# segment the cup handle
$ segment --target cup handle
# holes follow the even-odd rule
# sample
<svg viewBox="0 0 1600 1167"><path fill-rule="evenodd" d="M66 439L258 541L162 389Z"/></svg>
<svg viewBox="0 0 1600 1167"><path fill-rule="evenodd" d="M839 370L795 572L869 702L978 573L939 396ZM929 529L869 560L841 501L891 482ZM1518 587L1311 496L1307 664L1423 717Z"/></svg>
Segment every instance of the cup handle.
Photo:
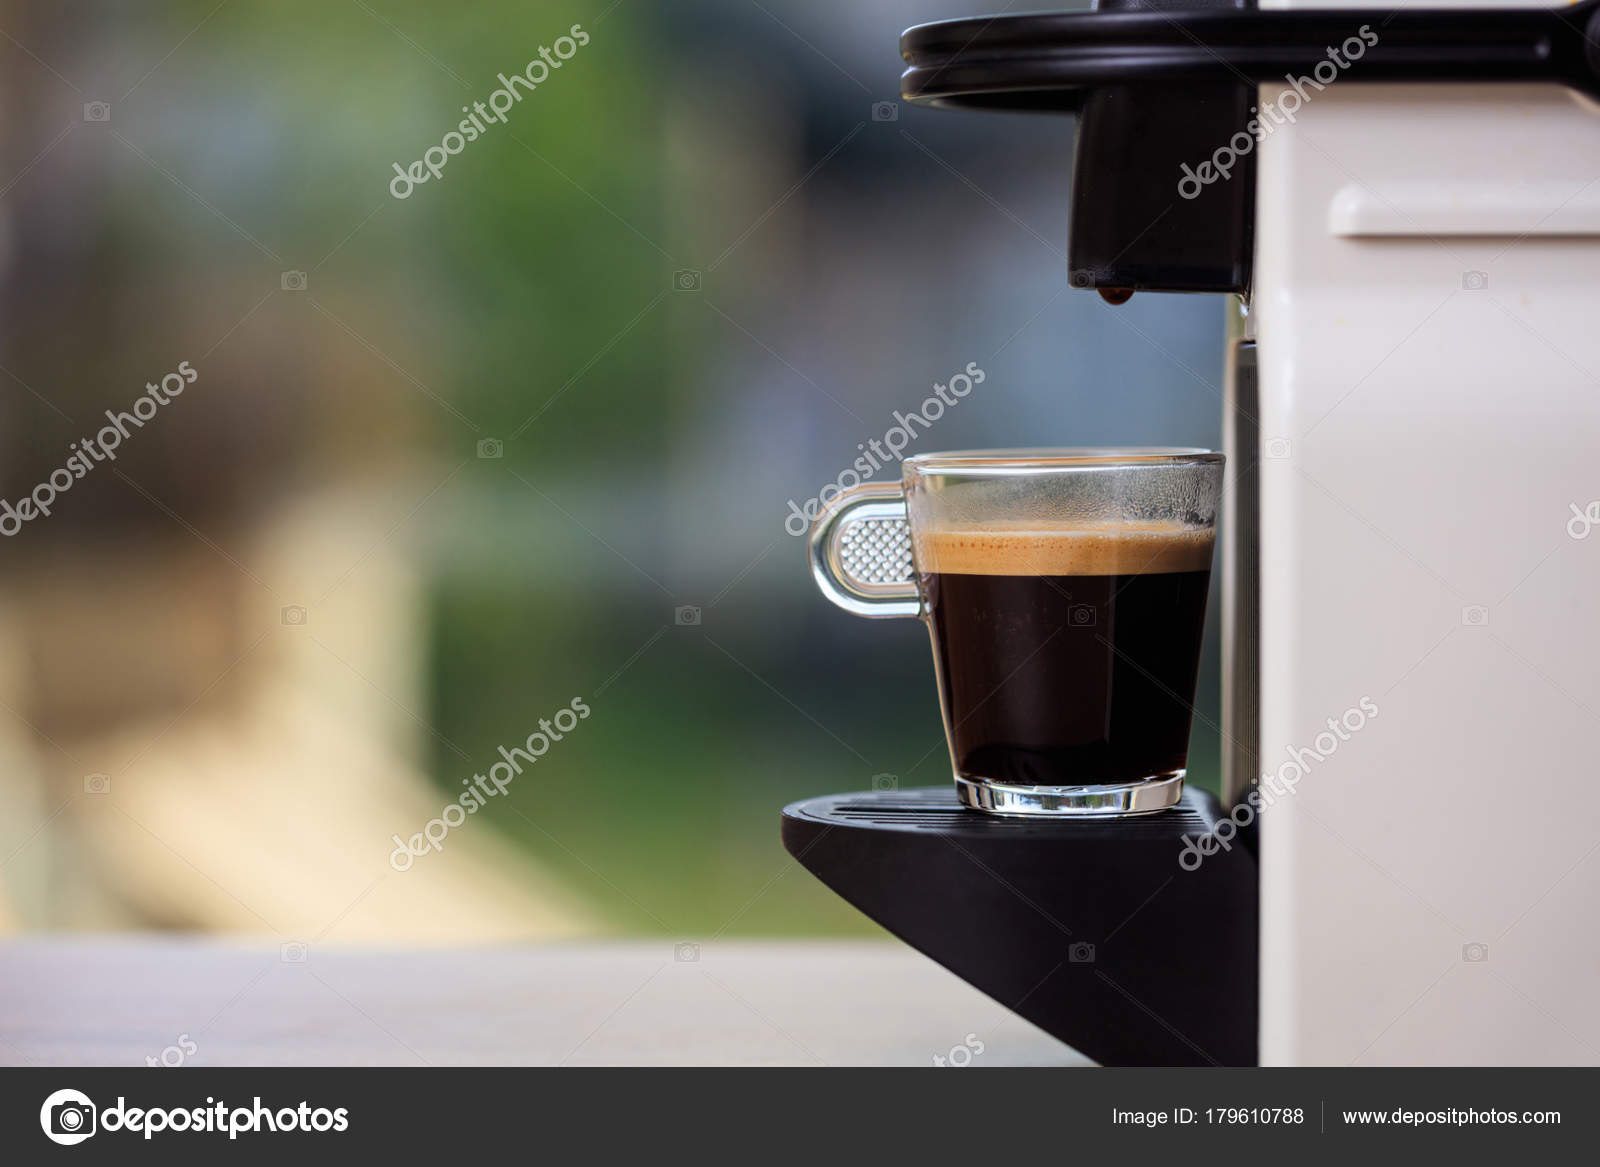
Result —
<svg viewBox="0 0 1600 1167"><path fill-rule="evenodd" d="M900 484L866 482L836 495L812 526L809 541L810 564L817 586L828 599L848 612L871 618L916 617L922 610L913 564L911 540L904 493Z"/></svg>

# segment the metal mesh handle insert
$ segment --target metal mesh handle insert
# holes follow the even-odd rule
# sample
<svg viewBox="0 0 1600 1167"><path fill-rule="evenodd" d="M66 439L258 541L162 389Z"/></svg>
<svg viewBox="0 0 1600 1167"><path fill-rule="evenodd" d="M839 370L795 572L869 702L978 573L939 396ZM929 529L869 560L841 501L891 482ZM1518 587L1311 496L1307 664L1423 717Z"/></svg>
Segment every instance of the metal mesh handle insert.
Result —
<svg viewBox="0 0 1600 1167"><path fill-rule="evenodd" d="M857 583L870 586L903 585L913 580L912 553L908 523L904 517L863 517L846 519L839 534L839 562L842 573Z"/></svg>
<svg viewBox="0 0 1600 1167"><path fill-rule="evenodd" d="M830 601L849 612L870 618L915 617L922 612L913 566L912 547L905 499L899 483L862 483L838 495L812 527L808 546L812 573L819 588Z"/></svg>

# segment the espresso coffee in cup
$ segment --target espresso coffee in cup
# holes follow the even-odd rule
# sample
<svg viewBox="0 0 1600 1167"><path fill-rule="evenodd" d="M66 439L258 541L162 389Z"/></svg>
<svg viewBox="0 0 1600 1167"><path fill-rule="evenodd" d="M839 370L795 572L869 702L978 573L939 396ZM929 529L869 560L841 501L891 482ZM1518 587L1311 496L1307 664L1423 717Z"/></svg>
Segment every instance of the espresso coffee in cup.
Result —
<svg viewBox="0 0 1600 1167"><path fill-rule="evenodd" d="M813 528L810 543L812 573L828 599L855 614L874 617L918 616L928 625L957 794L969 807L1003 814L1071 816L1151 813L1173 805L1182 797L1224 458L1202 449L1125 448L987 451L916 455L902 464L902 484L864 483L835 497Z"/></svg>
<svg viewBox="0 0 1600 1167"><path fill-rule="evenodd" d="M1212 532L1168 522L1119 521L1055 528L997 520L980 529L918 531L914 537L919 591L932 629L936 670L957 772L970 778L1030 787L1120 783L1180 772L1185 766L1212 556Z"/></svg>

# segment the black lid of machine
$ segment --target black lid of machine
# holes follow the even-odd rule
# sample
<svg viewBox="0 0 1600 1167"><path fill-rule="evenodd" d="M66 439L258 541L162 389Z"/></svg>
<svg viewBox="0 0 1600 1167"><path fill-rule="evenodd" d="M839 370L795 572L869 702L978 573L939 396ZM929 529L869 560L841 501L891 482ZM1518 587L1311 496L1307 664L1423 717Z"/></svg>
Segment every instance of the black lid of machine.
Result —
<svg viewBox="0 0 1600 1167"><path fill-rule="evenodd" d="M1353 60L1338 69L1341 80L1372 82L1544 82L1600 96L1600 0L1555 9L1347 9L1262 11L1236 0L1102 0L1094 11L979 17L914 26L901 36L903 98L938 107L1069 112L1077 115L1069 257L1071 282L1120 302L1130 290L1249 292L1253 228L1258 83L1315 77L1343 47ZM1189 179L1201 166L1225 156L1228 173L1203 182ZM1229 146L1241 133L1252 141L1240 151Z"/></svg>

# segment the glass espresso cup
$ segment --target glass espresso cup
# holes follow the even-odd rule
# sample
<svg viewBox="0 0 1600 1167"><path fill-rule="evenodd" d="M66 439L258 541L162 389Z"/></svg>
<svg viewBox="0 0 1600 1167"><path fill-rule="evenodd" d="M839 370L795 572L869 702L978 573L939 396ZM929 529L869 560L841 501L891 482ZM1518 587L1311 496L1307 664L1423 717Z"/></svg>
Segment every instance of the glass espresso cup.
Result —
<svg viewBox="0 0 1600 1167"><path fill-rule="evenodd" d="M1182 795L1224 457L1199 449L1130 448L986 451L922 454L904 460L901 484L863 484L836 495L812 526L809 548L813 574L824 595L849 612L870 617L920 616L929 626L943 717L959 798L969 807L1006 815L1101 816L1151 813L1174 805Z"/></svg>

